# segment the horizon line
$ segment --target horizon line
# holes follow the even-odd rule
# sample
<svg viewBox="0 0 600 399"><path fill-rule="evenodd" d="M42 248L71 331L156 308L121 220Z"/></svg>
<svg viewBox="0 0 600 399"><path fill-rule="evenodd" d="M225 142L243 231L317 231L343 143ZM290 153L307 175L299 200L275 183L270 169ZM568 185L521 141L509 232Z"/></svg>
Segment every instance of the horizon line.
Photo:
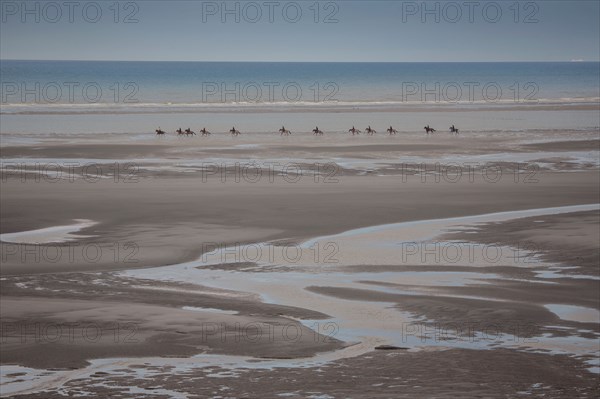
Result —
<svg viewBox="0 0 600 399"><path fill-rule="evenodd" d="M600 62L600 59L596 60L573 59L569 60L503 60L481 61L392 61L305 61L295 61L251 60L197 60L129 60L109 59L105 60L89 59L42 59L10 58L0 58L0 62L5 61L48 61L71 62L174 62L189 62L237 63L554 63L558 62L573 63Z"/></svg>

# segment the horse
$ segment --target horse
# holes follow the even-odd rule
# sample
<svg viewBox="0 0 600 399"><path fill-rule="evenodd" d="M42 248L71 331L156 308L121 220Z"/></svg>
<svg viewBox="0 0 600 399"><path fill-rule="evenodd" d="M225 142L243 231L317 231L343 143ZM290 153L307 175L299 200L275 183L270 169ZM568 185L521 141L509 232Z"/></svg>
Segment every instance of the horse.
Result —
<svg viewBox="0 0 600 399"><path fill-rule="evenodd" d="M387 132L391 135L393 134L397 134L398 133L396 129L392 129L394 128L391 126L387 129Z"/></svg>
<svg viewBox="0 0 600 399"><path fill-rule="evenodd" d="M315 135L323 135L323 131L321 131L318 127L318 125L316 128L312 130L314 136Z"/></svg>
<svg viewBox="0 0 600 399"><path fill-rule="evenodd" d="M187 134L180 128L179 127L176 131L176 132L178 136L183 136L181 135Z"/></svg>
<svg viewBox="0 0 600 399"><path fill-rule="evenodd" d="M188 135L196 135L196 133L189 128L185 130L185 134Z"/></svg>
<svg viewBox="0 0 600 399"><path fill-rule="evenodd" d="M372 135L376 133L376 130L372 129L369 124L369 126L365 129L366 134Z"/></svg>
<svg viewBox="0 0 600 399"><path fill-rule="evenodd" d="M283 134L287 135L291 134L291 131L287 130L283 125L282 128L279 129L280 135L285 135Z"/></svg>
<svg viewBox="0 0 600 399"><path fill-rule="evenodd" d="M212 134L210 132L205 129L207 128L204 128L200 130L200 131L202 135L203 136L207 136Z"/></svg>
<svg viewBox="0 0 600 399"><path fill-rule="evenodd" d="M425 126L424 128L427 134L429 134L435 132L436 132L436 130L432 128L429 127L429 125Z"/></svg>
<svg viewBox="0 0 600 399"><path fill-rule="evenodd" d="M448 129L450 129L450 133L452 133L458 135L459 133L459 129L457 128L453 125Z"/></svg>
<svg viewBox="0 0 600 399"><path fill-rule="evenodd" d="M234 126L231 130L230 128L229 134L230 133L235 136L237 136L241 134L240 131L236 130Z"/></svg>
<svg viewBox="0 0 600 399"><path fill-rule="evenodd" d="M361 132L361 131L357 129L353 126L352 128L347 131L352 133L352 135L353 135L362 133Z"/></svg>
<svg viewBox="0 0 600 399"><path fill-rule="evenodd" d="M157 136L158 135L165 135L165 131L161 130L160 127L159 128L155 130Z"/></svg>

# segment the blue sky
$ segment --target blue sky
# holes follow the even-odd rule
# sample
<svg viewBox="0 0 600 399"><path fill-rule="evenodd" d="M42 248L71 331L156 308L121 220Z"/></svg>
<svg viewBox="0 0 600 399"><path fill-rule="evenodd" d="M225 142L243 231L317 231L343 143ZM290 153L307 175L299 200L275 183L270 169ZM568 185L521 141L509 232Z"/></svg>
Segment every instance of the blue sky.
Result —
<svg viewBox="0 0 600 399"><path fill-rule="evenodd" d="M468 6L466 0L454 1L271 1L267 0L247 1L120 1L117 15L114 1L79 1L79 5L71 10L60 0L50 5L40 1L11 1L1 0L0 57L6 59L152 60L205 61L394 61L403 62L426 61L566 61L575 60L598 61L600 57L600 2L596 0L582 1L472 1Z"/></svg>

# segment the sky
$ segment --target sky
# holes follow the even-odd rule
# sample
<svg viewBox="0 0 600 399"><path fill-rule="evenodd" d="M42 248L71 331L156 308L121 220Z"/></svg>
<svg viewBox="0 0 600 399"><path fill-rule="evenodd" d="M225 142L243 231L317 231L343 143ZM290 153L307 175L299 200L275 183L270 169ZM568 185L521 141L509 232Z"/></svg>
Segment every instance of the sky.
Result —
<svg viewBox="0 0 600 399"><path fill-rule="evenodd" d="M480 1L467 0L451 1L371 1L367 0L309 1L262 0L250 1L160 1L147 0L126 1L12 1L0 0L0 59L74 60L197 61L366 61L380 62L537 61L600 61L600 0L574 1L518 1L514 0Z"/></svg>

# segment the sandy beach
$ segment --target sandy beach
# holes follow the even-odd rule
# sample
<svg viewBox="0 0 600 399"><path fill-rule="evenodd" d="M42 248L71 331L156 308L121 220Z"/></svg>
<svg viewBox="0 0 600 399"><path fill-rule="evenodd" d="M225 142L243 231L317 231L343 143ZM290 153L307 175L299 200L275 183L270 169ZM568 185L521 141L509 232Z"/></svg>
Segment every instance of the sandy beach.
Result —
<svg viewBox="0 0 600 399"><path fill-rule="evenodd" d="M2 149L1 232L2 396L20 398L81 397L85 396L190 398L211 397L499 397L542 394L548 397L592 397L598 390L598 351L600 303L598 299L599 131L521 131L510 134L418 134L362 136L334 133L323 136L269 134L199 137L124 137L31 136L28 145L5 134Z"/></svg>
<svg viewBox="0 0 600 399"><path fill-rule="evenodd" d="M0 2L0 399L397 399L598 398L600 390L600 2L585 0L525 1L128 1L63 2L25 0Z"/></svg>

